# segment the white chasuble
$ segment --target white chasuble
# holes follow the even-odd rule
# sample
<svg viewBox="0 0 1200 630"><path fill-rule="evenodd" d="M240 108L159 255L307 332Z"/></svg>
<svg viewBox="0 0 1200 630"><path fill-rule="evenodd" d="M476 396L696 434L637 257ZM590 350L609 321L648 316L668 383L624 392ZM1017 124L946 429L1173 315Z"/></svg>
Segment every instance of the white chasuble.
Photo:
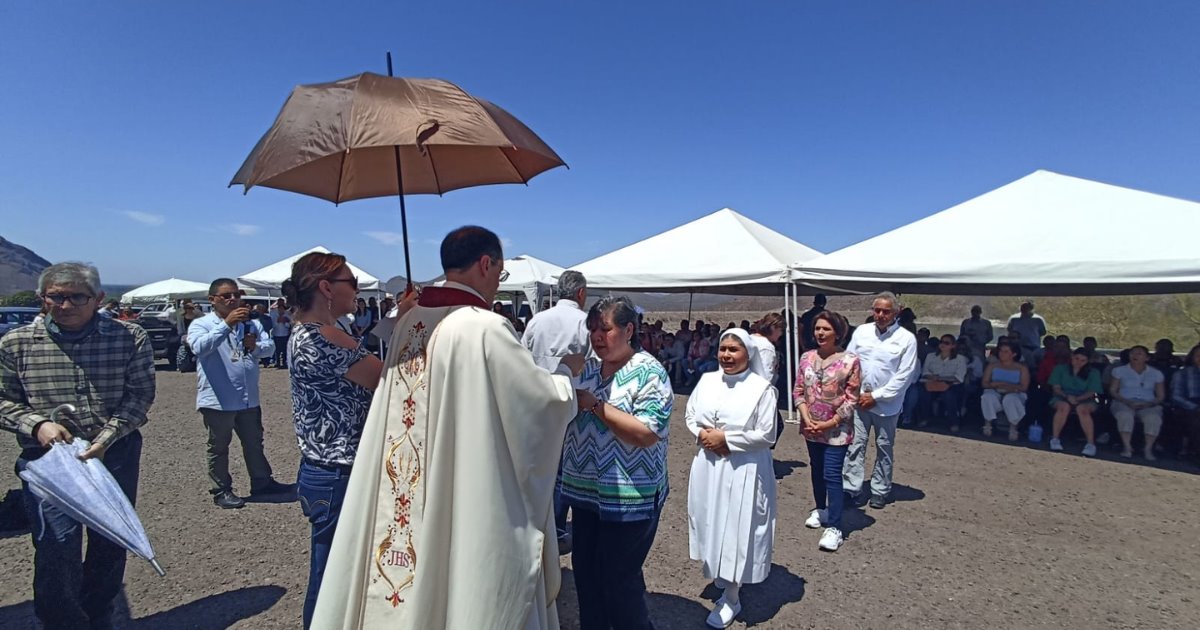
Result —
<svg viewBox="0 0 1200 630"><path fill-rule="evenodd" d="M555 600L561 580L551 498L565 430L577 407L569 377L538 368L506 319L477 306L425 306L425 292L420 303L396 323L383 376L366 421L314 613L312 628L373 628L427 630L443 628L516 630L558 628Z"/></svg>

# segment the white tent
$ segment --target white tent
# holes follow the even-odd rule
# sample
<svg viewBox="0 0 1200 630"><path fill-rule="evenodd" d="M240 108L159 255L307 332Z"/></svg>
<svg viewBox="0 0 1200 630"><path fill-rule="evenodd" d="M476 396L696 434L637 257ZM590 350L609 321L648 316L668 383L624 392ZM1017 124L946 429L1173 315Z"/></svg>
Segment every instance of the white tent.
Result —
<svg viewBox="0 0 1200 630"><path fill-rule="evenodd" d="M197 299L207 297L210 284L206 283L185 280L174 278L170 278L141 286L124 293L119 301L124 304L162 300L170 300L187 298Z"/></svg>
<svg viewBox="0 0 1200 630"><path fill-rule="evenodd" d="M241 286L278 294L284 280L290 277L293 264L303 256L313 252L330 253L328 249L322 246L318 246L238 277L238 281ZM383 291L382 285L379 279L350 263L347 263L351 271L358 279L360 291Z"/></svg>
<svg viewBox="0 0 1200 630"><path fill-rule="evenodd" d="M499 293L507 293L515 297L520 294L530 304L532 312L540 311L539 284L551 277L555 277L563 271L562 267L537 258L524 254L504 261L504 269L509 272L509 276L499 287Z"/></svg>
<svg viewBox="0 0 1200 630"><path fill-rule="evenodd" d="M821 254L730 209L725 208L683 225L570 268L584 274L589 289L633 291L713 293L740 295L782 295L789 280L788 264L817 257Z"/></svg>
<svg viewBox="0 0 1200 630"><path fill-rule="evenodd" d="M1200 257L1195 246L1195 227L1200 225L1200 203L1192 202L1040 170L1018 180L926 218L821 257L794 265L793 279L817 287L867 291L876 290L954 295L1104 295L1200 292Z"/></svg>
<svg viewBox="0 0 1200 630"><path fill-rule="evenodd" d="M498 286L497 298L507 296L515 302L514 307L519 307L519 303L524 300L531 306L532 312L536 313L539 309L539 282L544 287L546 283L563 271L562 267L526 254L504 260L504 269L510 276ZM446 277L442 275L433 279L429 283L442 282ZM514 313L519 309L514 308Z"/></svg>

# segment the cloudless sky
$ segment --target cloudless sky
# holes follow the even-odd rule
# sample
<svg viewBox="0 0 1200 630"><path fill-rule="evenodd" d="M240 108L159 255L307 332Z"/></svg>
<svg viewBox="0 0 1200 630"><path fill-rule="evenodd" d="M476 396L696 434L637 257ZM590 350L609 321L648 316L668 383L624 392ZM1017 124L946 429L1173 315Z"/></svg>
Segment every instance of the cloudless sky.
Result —
<svg viewBox="0 0 1200 630"><path fill-rule="evenodd" d="M493 186L408 198L414 274L420 280L440 274L436 245L448 230L468 222L488 226L505 238L507 255L526 253L564 265L580 262L728 206L819 251L833 251L989 191L1038 168L1200 201L1200 2L1075 0L986 2L957 0L846 2L456 2L291 2L8 2L0 3L0 234L54 261L80 259L97 263L107 284L146 282L173 276L205 281L220 275L238 275L321 243L385 280L403 269L399 245L365 235L400 231L396 199L363 200L340 205L259 187L244 195L227 184L296 84L324 82L368 71L386 73L384 53L392 50L398 76L445 78L520 117L569 163L522 186ZM736 256L736 252L695 252L695 256Z"/></svg>

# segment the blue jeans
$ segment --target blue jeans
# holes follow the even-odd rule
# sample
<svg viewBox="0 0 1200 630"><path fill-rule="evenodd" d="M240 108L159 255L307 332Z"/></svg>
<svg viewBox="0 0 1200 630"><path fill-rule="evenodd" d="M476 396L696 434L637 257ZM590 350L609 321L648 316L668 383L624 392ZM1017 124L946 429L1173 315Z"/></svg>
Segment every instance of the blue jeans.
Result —
<svg viewBox="0 0 1200 630"><path fill-rule="evenodd" d="M298 474L298 494L301 507L311 526L311 544L309 580L303 608L303 628L309 628L339 517L350 477L350 467L319 465L302 459Z"/></svg>
<svg viewBox="0 0 1200 630"><path fill-rule="evenodd" d="M842 470L848 446L833 446L813 441L806 441L810 459L811 480L817 510L826 510L825 526L841 529L844 496Z"/></svg>
<svg viewBox="0 0 1200 630"><path fill-rule="evenodd" d="M113 627L114 601L122 587L126 561L126 549L88 528L86 555L83 551L83 525L48 504L40 505L40 501L23 482L24 504L30 525L34 548L34 610L46 630L73 630L78 629L107 630ZM142 441L141 433L134 431L113 443L101 459L131 503L136 503ZM46 453L45 448L24 449L15 464L18 472Z"/></svg>
<svg viewBox="0 0 1200 630"><path fill-rule="evenodd" d="M643 572L643 565L654 540L661 510L656 510L650 519L634 521L604 521L596 511L573 508L573 531L574 543L572 560L578 603L581 630L653 630L645 600L646 590Z"/></svg>
<svg viewBox="0 0 1200 630"><path fill-rule="evenodd" d="M951 385L945 392L929 392L922 387L920 391L920 416L923 422L934 417L934 405L938 404L940 408L938 417L945 419L949 426L958 426L963 395L963 384Z"/></svg>

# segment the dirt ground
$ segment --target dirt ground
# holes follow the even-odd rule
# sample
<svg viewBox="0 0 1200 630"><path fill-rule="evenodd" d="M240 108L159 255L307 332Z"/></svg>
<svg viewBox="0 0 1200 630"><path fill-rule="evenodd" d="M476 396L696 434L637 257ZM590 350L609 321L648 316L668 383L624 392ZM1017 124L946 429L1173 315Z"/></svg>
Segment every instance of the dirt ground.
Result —
<svg viewBox="0 0 1200 630"><path fill-rule="evenodd" d="M977 431L959 435L900 430L893 502L883 510L853 509L847 515L848 540L836 555L817 550L819 531L802 527L812 505L806 452L795 428L789 428L776 452L779 493L773 570L767 582L743 589L744 612L734 628L1200 628L1200 478L1193 467L1168 463L1155 467L1105 456L1096 460L980 438ZM242 510L217 510L209 499L204 464L205 433L193 406L195 376L160 371L157 401L145 437L138 508L168 577L160 579L146 563L131 557L126 575L129 627L139 630L189 628L298 628L308 564L308 528L297 504L250 504ZM682 421L683 397L677 397L670 452L672 491L645 571L653 620L659 629L701 628L716 592L702 577L699 564L688 559L686 512L687 473L694 449ZM27 532L0 537L0 628L35 628L32 605L32 548ZM285 372L267 370L262 379L268 455L280 480L293 481L297 466ZM558 600L564 629L578 626L569 557L564 559L564 589ZM0 439L0 464L9 471L17 453L13 439ZM248 491L242 458L234 453L231 464L238 491ZM0 491L20 485L14 475L4 475Z"/></svg>

